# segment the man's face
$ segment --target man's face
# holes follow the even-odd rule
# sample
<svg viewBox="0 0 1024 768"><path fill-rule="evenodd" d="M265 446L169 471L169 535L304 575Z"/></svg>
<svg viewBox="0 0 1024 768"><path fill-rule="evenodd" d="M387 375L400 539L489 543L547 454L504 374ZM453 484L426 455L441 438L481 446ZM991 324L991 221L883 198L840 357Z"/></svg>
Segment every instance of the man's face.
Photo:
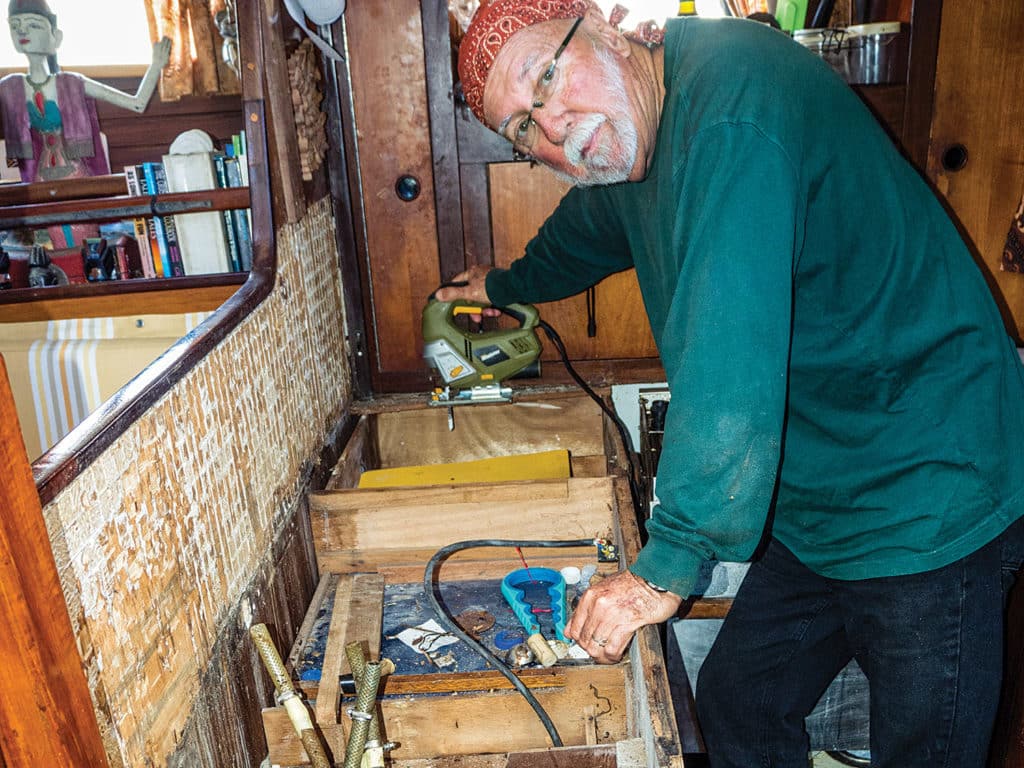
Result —
<svg viewBox="0 0 1024 768"><path fill-rule="evenodd" d="M483 103L487 125L569 182L579 185L612 184L642 175L642 168L637 172L639 142L630 91L631 82L622 57L587 32L587 18L556 62L550 84L541 79L549 69L555 52L573 20L545 22L527 28L515 34L500 50L486 81ZM526 148L522 148L523 137L528 137Z"/></svg>
<svg viewBox="0 0 1024 768"><path fill-rule="evenodd" d="M9 18L9 25L12 41L16 50L21 53L26 54L32 53L50 55L55 53L59 44L58 33L52 27L50 21L46 17L32 13L13 14Z"/></svg>

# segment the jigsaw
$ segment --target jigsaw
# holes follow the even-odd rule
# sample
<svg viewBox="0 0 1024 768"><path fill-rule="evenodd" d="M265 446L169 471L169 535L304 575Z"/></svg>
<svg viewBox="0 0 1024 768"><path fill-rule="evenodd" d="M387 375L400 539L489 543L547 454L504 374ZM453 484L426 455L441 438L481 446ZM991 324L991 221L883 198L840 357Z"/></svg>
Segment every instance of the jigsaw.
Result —
<svg viewBox="0 0 1024 768"><path fill-rule="evenodd" d="M452 407L456 405L512 402L512 389L503 383L513 377L539 376L541 345L536 332L540 314L533 305L517 304L494 308L519 322L518 327L481 330L473 327L469 317L481 315L488 305L460 299L443 303L431 297L423 310L422 327L425 359L439 374L445 386L433 389L428 402L431 406L449 407L449 429L453 428Z"/></svg>

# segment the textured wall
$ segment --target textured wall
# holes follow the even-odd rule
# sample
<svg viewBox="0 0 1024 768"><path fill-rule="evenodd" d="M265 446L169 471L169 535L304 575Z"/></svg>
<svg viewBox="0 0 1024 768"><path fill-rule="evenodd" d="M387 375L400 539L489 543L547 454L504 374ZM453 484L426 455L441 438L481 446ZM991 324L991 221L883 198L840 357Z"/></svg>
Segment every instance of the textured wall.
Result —
<svg viewBox="0 0 1024 768"><path fill-rule="evenodd" d="M269 298L45 509L55 554L113 765L164 765L178 747L201 694L206 708L218 708L200 684L221 661L213 655L218 639L260 613L260 583L273 568L281 539L295 527L294 512L302 506L304 469L318 455L349 401L349 375L345 358L342 303L330 202L326 200L311 207L305 219L278 232L278 282ZM245 764L227 757L216 764Z"/></svg>

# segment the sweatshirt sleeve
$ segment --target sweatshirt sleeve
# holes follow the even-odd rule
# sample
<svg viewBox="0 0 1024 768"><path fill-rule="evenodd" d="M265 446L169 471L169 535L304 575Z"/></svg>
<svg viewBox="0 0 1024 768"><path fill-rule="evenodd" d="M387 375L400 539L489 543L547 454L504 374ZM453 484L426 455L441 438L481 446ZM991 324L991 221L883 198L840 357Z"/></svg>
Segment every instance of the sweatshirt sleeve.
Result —
<svg viewBox="0 0 1024 768"><path fill-rule="evenodd" d="M792 164L780 147L747 124L726 124L697 135L687 153L674 225L681 231L676 279L659 348L671 394L657 479L658 503L647 523L649 538L631 569L637 575L684 597L691 595L702 562L707 560L738 561L749 559L764 533L781 459L786 400L794 260L805 208Z"/></svg>
<svg viewBox="0 0 1024 768"><path fill-rule="evenodd" d="M595 284L608 275L630 268L633 264L613 199L617 191L611 188L575 188L570 190L525 249L525 255L512 263L508 269L494 269L486 279L487 295L494 304L500 306L512 303L533 303L559 300L576 294Z"/></svg>

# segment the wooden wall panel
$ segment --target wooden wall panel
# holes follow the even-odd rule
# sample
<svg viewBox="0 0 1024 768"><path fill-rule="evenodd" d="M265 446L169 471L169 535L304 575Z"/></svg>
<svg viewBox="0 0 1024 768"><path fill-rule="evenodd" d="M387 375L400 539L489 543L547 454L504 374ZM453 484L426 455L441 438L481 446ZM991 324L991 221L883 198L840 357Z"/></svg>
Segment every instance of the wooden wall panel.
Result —
<svg viewBox="0 0 1024 768"><path fill-rule="evenodd" d="M125 164L136 164L146 161L158 161L178 134L189 129L197 128L208 132L220 146L233 134L243 130L241 95L187 97L175 102L160 102L156 94L145 112L138 114L101 102L96 103L101 127L107 137L112 171L120 172ZM126 78L107 81L115 87L134 93L139 80Z"/></svg>
<svg viewBox="0 0 1024 768"><path fill-rule="evenodd" d="M310 254L320 254L326 264L336 261L334 223L329 199L311 206L304 221L278 230L277 288L164 397L154 404L46 506L44 512L58 567L112 766L169 766L177 768L259 765L265 750L258 714L260 705L270 703L273 695L245 630L256 616L273 624L276 639L286 651L314 586L303 503L314 461L340 422L351 396L342 320L341 289L336 271L310 269ZM87 765L72 761L50 765Z"/></svg>
<svg viewBox="0 0 1024 768"><path fill-rule="evenodd" d="M572 359L583 360L656 357L657 353L634 272L630 270L607 278L596 287L597 336L587 337L587 311L585 295L539 305L541 315L560 334ZM529 163L510 163L489 164L490 197L495 265L503 268L522 255L525 246L570 187L540 166L531 168ZM543 359L558 359L556 351L546 342Z"/></svg>
<svg viewBox="0 0 1024 768"><path fill-rule="evenodd" d="M0 617L0 654L4 660L0 668L0 765L21 768L46 765L88 766L98 768L107 764L91 698L66 607L37 492L22 437L5 364L0 357L0 460L5 468L5 478L0 487Z"/></svg>
<svg viewBox="0 0 1024 768"><path fill-rule="evenodd" d="M999 271L999 263L1005 238L1024 187L1024 106L1020 81L1024 70L1024 3L1004 0L976 0L972 3L944 2L935 87L935 107L927 172L952 208L976 248L977 255L1004 302L1004 313L1009 329L1020 339L1024 334L1024 275ZM967 148L967 165L960 171L945 170L942 165L943 153L958 143Z"/></svg>
<svg viewBox="0 0 1024 768"><path fill-rule="evenodd" d="M426 370L422 358L421 314L428 295L440 282L439 261L426 84L423 54L423 31L418 0L352 3L345 14L353 104L356 117L358 164L362 188L368 281L373 308L370 320L374 330L378 372ZM420 183L420 195L411 202L404 202L396 195L395 182L403 175L413 175Z"/></svg>

